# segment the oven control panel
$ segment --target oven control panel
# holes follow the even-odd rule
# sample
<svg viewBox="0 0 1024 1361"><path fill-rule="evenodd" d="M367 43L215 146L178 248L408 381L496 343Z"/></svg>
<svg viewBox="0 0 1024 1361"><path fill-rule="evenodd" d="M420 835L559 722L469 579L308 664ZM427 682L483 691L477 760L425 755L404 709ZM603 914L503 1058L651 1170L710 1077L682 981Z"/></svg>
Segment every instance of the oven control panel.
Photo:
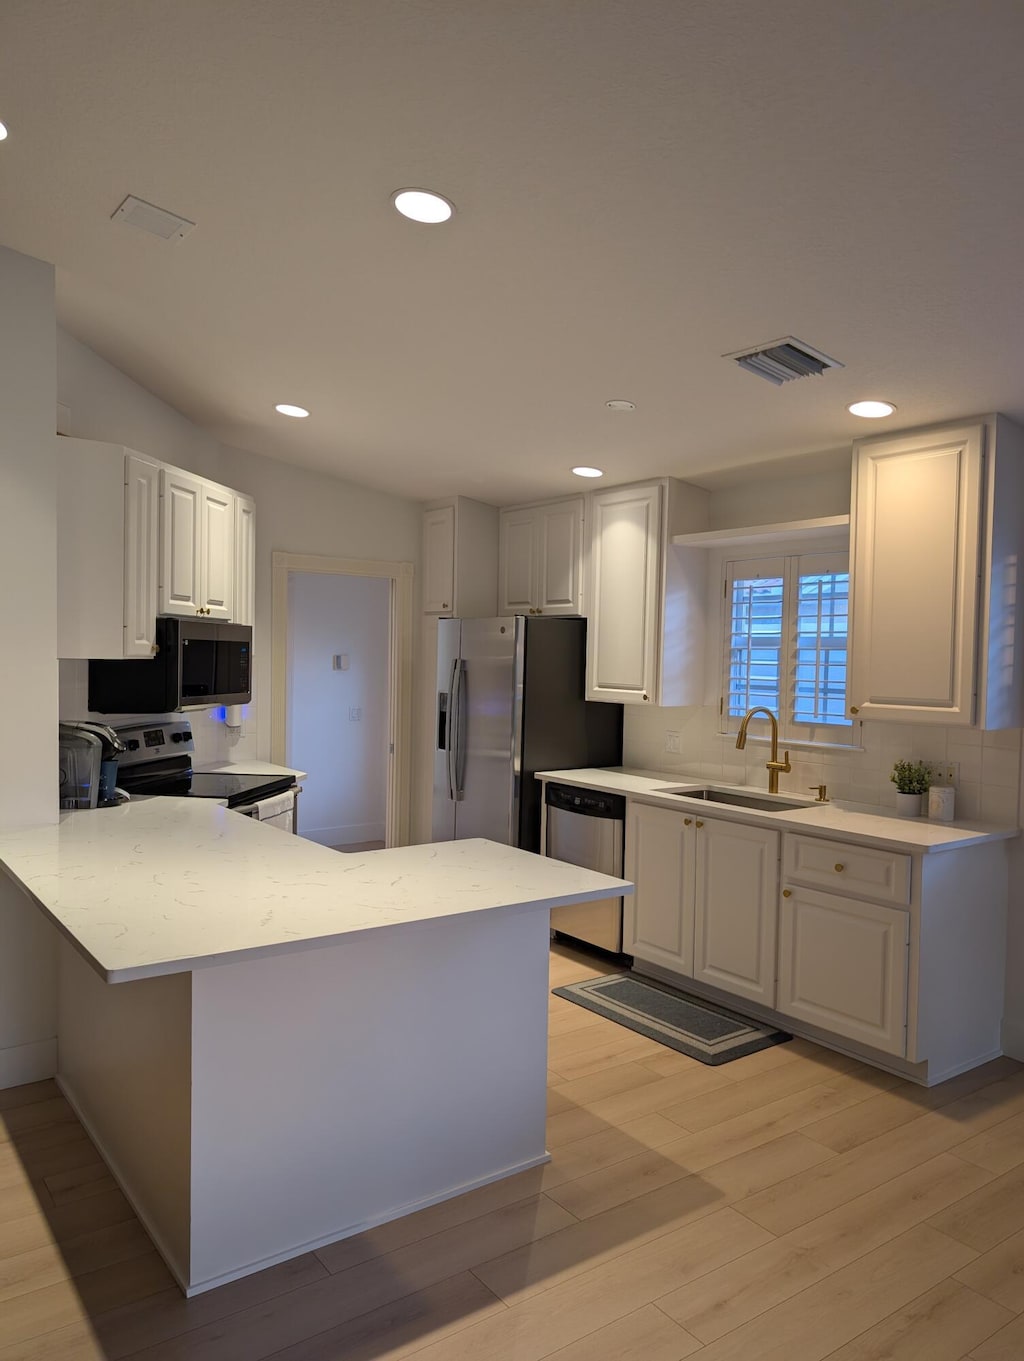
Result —
<svg viewBox="0 0 1024 1361"><path fill-rule="evenodd" d="M190 754L195 750L189 721L177 720L164 721L156 720L143 724L119 727L116 732L127 749L118 758L119 766L123 767L143 763L167 756Z"/></svg>

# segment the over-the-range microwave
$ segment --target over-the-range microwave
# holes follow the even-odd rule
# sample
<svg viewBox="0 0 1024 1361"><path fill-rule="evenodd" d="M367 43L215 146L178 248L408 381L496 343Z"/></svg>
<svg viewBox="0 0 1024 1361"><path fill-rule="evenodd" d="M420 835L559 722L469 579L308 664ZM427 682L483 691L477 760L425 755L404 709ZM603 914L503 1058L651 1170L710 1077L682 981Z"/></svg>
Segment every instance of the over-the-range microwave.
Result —
<svg viewBox="0 0 1024 1361"><path fill-rule="evenodd" d="M250 626L203 620L191 620L162 616L156 620L156 654L152 659L126 660L89 660L88 706L91 712L113 714L163 713L221 705L246 704L251 698L252 630Z"/></svg>

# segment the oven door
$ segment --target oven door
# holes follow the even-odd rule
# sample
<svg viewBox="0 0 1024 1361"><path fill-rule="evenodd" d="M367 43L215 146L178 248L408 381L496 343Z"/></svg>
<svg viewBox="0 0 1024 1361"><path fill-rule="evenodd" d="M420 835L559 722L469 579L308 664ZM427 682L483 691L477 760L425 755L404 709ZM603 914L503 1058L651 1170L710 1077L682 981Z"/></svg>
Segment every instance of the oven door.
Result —
<svg viewBox="0 0 1024 1361"><path fill-rule="evenodd" d="M300 785L292 789L245 805L238 806L232 810L259 821L264 824L285 831L298 834L297 813L298 794L302 791Z"/></svg>

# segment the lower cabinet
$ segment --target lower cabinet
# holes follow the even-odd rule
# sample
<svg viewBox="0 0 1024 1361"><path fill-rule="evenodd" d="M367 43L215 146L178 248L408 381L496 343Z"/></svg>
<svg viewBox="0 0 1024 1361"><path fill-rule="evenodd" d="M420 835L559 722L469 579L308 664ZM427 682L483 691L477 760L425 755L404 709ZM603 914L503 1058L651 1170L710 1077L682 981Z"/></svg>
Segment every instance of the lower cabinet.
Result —
<svg viewBox="0 0 1024 1361"><path fill-rule="evenodd" d="M771 1006L775 1005L775 975L779 834L770 829L714 819L696 819L694 828L696 849L695 863L694 960L693 976L737 995Z"/></svg>
<svg viewBox="0 0 1024 1361"><path fill-rule="evenodd" d="M818 1038L859 1046L855 1051L907 1061L898 1069L932 1086L1001 1054L1008 889L1007 840L994 840L931 854L902 846L873 845L744 822L631 799L627 803L625 873L636 889L625 901L624 949L643 965L703 989L749 1001L752 1014Z"/></svg>
<svg viewBox="0 0 1024 1361"><path fill-rule="evenodd" d="M625 875L635 883L634 895L626 898L626 916L623 948L628 954L692 977L694 953L693 818L680 816L675 810L629 802L627 808Z"/></svg>
<svg viewBox="0 0 1024 1361"><path fill-rule="evenodd" d="M866 1044L889 1054L906 1055L910 913L903 910L795 886L783 888L779 917L779 969L777 1011Z"/></svg>
<svg viewBox="0 0 1024 1361"><path fill-rule="evenodd" d="M775 997L776 900L778 877L779 834L773 830L724 820L683 815L673 810L630 802L627 818L627 874L636 885L631 906L632 928L624 948L638 958L772 1007Z"/></svg>

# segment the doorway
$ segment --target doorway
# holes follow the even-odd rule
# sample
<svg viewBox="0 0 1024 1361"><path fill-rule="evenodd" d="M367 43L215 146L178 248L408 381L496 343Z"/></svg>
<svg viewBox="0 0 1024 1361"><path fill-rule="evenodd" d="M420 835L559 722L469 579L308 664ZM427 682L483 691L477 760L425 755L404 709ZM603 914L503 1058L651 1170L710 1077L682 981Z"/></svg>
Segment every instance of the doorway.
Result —
<svg viewBox="0 0 1024 1361"><path fill-rule="evenodd" d="M299 833L325 845L346 849L367 848L367 844L406 845L409 822L409 715L411 691L412 564L379 562L273 553L272 684L272 760L308 772L299 806Z"/></svg>

